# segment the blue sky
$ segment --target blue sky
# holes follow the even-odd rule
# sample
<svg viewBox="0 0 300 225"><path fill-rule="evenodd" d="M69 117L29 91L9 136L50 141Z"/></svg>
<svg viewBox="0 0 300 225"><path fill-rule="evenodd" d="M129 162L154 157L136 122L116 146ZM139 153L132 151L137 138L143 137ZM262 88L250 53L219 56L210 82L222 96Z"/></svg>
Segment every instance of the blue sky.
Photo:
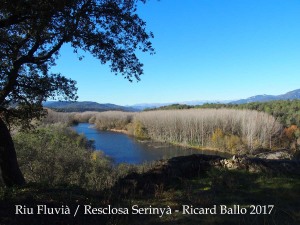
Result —
<svg viewBox="0 0 300 225"><path fill-rule="evenodd" d="M116 76L112 73L107 65L102 65L88 54L81 62L69 46L64 46L61 50L61 56L57 61L57 66L52 68L52 72L58 72L77 81L79 101L95 101L101 103L111 103L123 105L129 105L139 103L161 103L200 100L230 100L244 98L259 94L271 94L276 95L300 88L300 0L155 0L151 0L139 7L139 15L146 21L148 31L152 31L155 37L152 41L156 51L156 55L139 54L141 60L144 64L144 74L139 82L129 82L120 75Z"/></svg>

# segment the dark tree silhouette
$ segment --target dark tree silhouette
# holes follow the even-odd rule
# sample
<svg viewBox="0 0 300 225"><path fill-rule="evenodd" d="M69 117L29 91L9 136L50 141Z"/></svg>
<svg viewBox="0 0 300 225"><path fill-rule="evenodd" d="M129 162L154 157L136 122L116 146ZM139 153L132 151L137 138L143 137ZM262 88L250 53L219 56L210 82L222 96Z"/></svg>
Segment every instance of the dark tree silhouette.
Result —
<svg viewBox="0 0 300 225"><path fill-rule="evenodd" d="M54 65L63 44L70 43L75 53L80 49L90 53L102 63L110 63L111 71L117 74L121 74L130 81L134 79L139 80L144 67L135 54L137 50L154 53L150 40L154 36L145 30L145 23L136 13L136 9L139 2L145 3L145 0L3 0L0 6L0 141L0 163L3 180L7 186L22 185L25 181L19 168L12 139L8 128L11 123L16 123L20 126L28 128L32 119L42 117L44 113L42 106L42 102L50 98L65 100L76 100L76 82L59 74L53 74L49 72L49 68Z"/></svg>

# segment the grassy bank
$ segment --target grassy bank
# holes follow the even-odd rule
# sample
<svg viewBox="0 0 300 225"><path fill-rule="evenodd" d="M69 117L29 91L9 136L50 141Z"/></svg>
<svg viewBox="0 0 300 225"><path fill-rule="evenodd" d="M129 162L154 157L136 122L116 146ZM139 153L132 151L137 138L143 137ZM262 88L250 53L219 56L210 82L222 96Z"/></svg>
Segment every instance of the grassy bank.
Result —
<svg viewBox="0 0 300 225"><path fill-rule="evenodd" d="M300 177L295 175L286 176L261 173L251 173L244 171L228 170L212 168L196 177L175 179L168 183L162 183L157 185L154 192L147 192L142 189L124 194L125 185L103 191L89 191L76 187L58 187L48 188L37 184L13 189L1 188L0 192L1 224L9 225L14 224L29 224L33 225L38 224L129 224L209 224L213 225L226 224L247 224L251 225L272 224L297 225L300 221L300 204L298 200L300 196ZM15 215L15 204L35 208L39 205L46 205L50 207L69 207L72 215ZM84 215L84 204L96 208L106 208L111 207L128 209L128 215ZM132 208L135 204L140 208L170 208L172 212L170 215L153 214L145 215L135 215ZM205 214L201 215L193 214L183 214L183 205L192 208L217 208L217 215ZM237 206L248 209L244 216L238 213L221 215L220 206L233 207ZM274 204L274 209L268 214L250 214L252 207L268 206ZM72 216L79 204L81 207L76 216Z"/></svg>

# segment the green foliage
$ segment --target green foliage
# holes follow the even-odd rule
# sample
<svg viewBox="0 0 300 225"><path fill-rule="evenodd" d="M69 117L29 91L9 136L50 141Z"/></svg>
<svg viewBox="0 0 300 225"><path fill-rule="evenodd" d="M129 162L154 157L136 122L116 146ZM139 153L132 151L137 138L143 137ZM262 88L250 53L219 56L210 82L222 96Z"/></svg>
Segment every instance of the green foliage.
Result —
<svg viewBox="0 0 300 225"><path fill-rule="evenodd" d="M153 36L152 32L147 32L145 28L146 24L136 13L138 1L133 0L121 1L101 1L95 0L59 1L30 0L23 2L6 1L1 1L0 12L0 105L0 114L6 114L4 118L10 121L27 121L33 118L40 118L42 112L42 102L48 99L76 100L76 82L59 74L50 73L49 69L54 65L61 47L65 44L70 44L76 54L79 49L89 52L103 64L110 63L111 72L122 75L131 82L133 79L140 80L140 76L143 72L143 66L136 54L136 49L153 54L154 50L150 41ZM12 105L19 105L13 109ZM83 56L79 56L80 61Z"/></svg>
<svg viewBox="0 0 300 225"><path fill-rule="evenodd" d="M189 109L194 107L189 105L183 104L171 104L173 105L163 106L156 108L145 109L144 111L161 110L159 109L163 110L167 110L182 109Z"/></svg>
<svg viewBox="0 0 300 225"><path fill-rule="evenodd" d="M42 185L55 187L60 186L78 186L85 189L98 190L106 189L112 187L117 180L131 172L143 172L152 168L152 164L144 164L138 167L132 165L122 164L114 166L109 158L104 155L102 151L94 151L94 146L92 141L88 141L84 136L78 134L74 131L61 124L45 125L40 127L33 131L23 132L19 132L13 137L20 167L26 179L29 183L35 183Z"/></svg>
<svg viewBox="0 0 300 225"><path fill-rule="evenodd" d="M87 178L87 183L81 186L95 190L101 190L105 188L111 187L114 183L116 179L117 176L113 178L113 169L110 160L107 159L101 151L95 151L90 154L90 156L89 160L87 164L89 167L89 169L85 175Z"/></svg>
<svg viewBox="0 0 300 225"><path fill-rule="evenodd" d="M112 184L113 181L107 181L109 180L112 169L110 160L104 156L101 152L97 152L93 151L93 144L84 137L65 127L60 125L41 127L34 131L18 133L14 137L14 141L19 161L20 167L27 181L30 182L41 183L53 186L65 184L66 185L75 185L87 188L100 189Z"/></svg>
<svg viewBox="0 0 300 225"><path fill-rule="evenodd" d="M73 101L77 99L76 81L67 78L59 73L53 74L50 70L59 56L59 51L63 45L68 44L73 48L75 54L79 49L89 53L103 64L110 63L111 71L116 74L120 74L129 81L138 80L143 73L143 66L137 55L137 51L155 53L150 40L154 35L145 31L146 24L136 13L138 2L145 3L145 0L108 1L100 0L88 0L65 1L57 0L49 1L41 0L13 1L3 0L0 5L0 103L1 137L9 136L0 142L0 147L3 152L0 162L5 183L9 185L20 185L25 182L18 166L14 147L11 143L11 138L6 125L12 123L16 123L24 128L28 128L31 124L32 119L41 119L44 115L42 103L49 99L69 100ZM79 56L80 61L83 56Z"/></svg>

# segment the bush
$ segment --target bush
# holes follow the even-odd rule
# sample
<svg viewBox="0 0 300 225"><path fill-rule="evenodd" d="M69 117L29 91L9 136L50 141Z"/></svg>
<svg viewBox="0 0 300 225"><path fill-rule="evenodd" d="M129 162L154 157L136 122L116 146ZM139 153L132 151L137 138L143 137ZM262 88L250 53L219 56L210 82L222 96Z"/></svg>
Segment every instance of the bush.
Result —
<svg viewBox="0 0 300 225"><path fill-rule="evenodd" d="M224 133L223 132L220 128L217 128L213 133L211 139L212 143L212 147L213 146L219 149L219 150L225 147Z"/></svg>
<svg viewBox="0 0 300 225"><path fill-rule="evenodd" d="M147 130L140 121L135 121L134 126L134 136L138 139L142 140L149 139L149 137L147 131Z"/></svg>
<svg viewBox="0 0 300 225"><path fill-rule="evenodd" d="M111 176L110 176L112 168L110 160L99 151L94 151L92 147L92 143L83 136L78 134L74 131L61 125L50 126L45 126L29 132L20 132L13 137L16 149L21 170L22 171L27 182L31 182L40 183L53 186L60 185L76 185L85 188L98 190L104 188L113 183Z"/></svg>
<svg viewBox="0 0 300 225"><path fill-rule="evenodd" d="M233 135L229 134L231 135L225 136L225 141L226 149L227 149L233 154L235 154L239 152L237 151L244 149L244 148L243 144L241 140L238 136L234 135Z"/></svg>

